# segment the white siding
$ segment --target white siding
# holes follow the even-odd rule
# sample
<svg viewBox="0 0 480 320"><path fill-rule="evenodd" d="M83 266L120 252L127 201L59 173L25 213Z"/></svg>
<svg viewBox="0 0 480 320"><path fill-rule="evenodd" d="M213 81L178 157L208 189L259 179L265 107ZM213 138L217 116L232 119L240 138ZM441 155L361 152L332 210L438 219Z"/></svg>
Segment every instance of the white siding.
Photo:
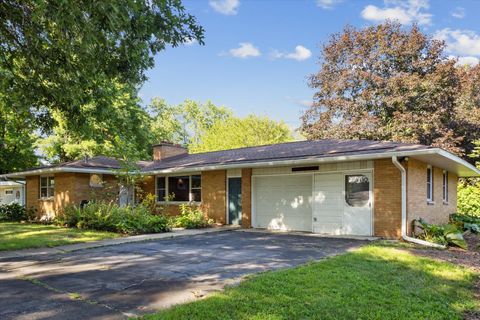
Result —
<svg viewBox="0 0 480 320"><path fill-rule="evenodd" d="M254 227L265 228L276 230L287 230L312 231L312 226L311 222L312 216L312 175L308 174L304 175L275 176L259 177L254 177Z"/></svg>
<svg viewBox="0 0 480 320"><path fill-rule="evenodd" d="M321 164L315 163L301 166L312 166L319 165L319 170L310 172L315 173L345 171L354 170L369 169L373 169L373 161L369 160L363 161L345 162L329 163L325 163ZM282 167L271 167L257 168L253 168L252 175L264 175L287 174L292 174L292 166L284 166Z"/></svg>

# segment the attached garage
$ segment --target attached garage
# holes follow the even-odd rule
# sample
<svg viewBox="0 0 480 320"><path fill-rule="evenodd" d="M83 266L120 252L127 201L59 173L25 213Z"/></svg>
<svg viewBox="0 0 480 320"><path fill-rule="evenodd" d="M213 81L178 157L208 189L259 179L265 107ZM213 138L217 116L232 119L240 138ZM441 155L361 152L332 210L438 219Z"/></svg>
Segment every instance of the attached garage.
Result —
<svg viewBox="0 0 480 320"><path fill-rule="evenodd" d="M297 175L263 176L253 177L253 199L255 216L254 227L276 230L287 230L308 231L312 231L312 174L299 174Z"/></svg>
<svg viewBox="0 0 480 320"><path fill-rule="evenodd" d="M323 234L340 235L372 235L372 175L370 171L353 172L317 173L285 174L266 176L252 176L253 194L254 227L275 230L282 230L305 231Z"/></svg>

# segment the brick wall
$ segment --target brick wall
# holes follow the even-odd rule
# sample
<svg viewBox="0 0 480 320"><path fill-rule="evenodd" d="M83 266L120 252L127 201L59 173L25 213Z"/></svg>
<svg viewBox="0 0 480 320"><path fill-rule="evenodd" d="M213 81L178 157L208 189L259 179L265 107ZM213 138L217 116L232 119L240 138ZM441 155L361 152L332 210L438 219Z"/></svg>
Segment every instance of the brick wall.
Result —
<svg viewBox="0 0 480 320"><path fill-rule="evenodd" d="M409 159L407 166L407 215L408 221L407 228L407 232L411 234L411 223L413 219L422 218L430 223L444 223L448 222L449 214L456 212L457 200L457 183L458 177L453 173L449 172L449 203L444 203L442 199L443 195L443 169L439 168L433 167L433 203L427 204L427 168L428 164L415 159Z"/></svg>
<svg viewBox="0 0 480 320"><path fill-rule="evenodd" d="M202 172L202 203L201 207L209 218L213 219L216 223L225 224L226 222L226 170L215 170L213 171L206 171Z"/></svg>
<svg viewBox="0 0 480 320"><path fill-rule="evenodd" d="M251 213L251 184L252 168L246 168L241 170L241 179L242 201L242 227L247 228L252 228Z"/></svg>
<svg viewBox="0 0 480 320"><path fill-rule="evenodd" d="M397 238L401 237L401 175L399 170L394 165L390 159L374 160L374 235L387 238Z"/></svg>

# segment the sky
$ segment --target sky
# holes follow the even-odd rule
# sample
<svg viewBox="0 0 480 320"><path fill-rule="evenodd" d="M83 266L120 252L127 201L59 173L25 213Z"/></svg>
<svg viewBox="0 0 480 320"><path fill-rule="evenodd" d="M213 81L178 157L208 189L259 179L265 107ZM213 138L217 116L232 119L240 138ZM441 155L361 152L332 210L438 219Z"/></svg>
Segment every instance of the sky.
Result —
<svg viewBox="0 0 480 320"><path fill-rule="evenodd" d="M194 42L174 48L168 48L155 56L155 67L147 72L148 80L139 91L144 105L148 104L153 97L161 97L171 104L177 104L187 99L203 102L210 100L215 104L230 107L239 117L254 114L284 121L293 129L299 127L301 114L311 104L314 91L308 87L308 76L318 71L322 44L326 43L332 34L340 32L348 24L359 28L380 23L386 19L395 19L405 26L417 23L425 33L446 41L448 55L459 58L460 64L477 64L480 58L480 0L284 0L190 0L183 3L188 12L194 15L205 30L205 46Z"/></svg>

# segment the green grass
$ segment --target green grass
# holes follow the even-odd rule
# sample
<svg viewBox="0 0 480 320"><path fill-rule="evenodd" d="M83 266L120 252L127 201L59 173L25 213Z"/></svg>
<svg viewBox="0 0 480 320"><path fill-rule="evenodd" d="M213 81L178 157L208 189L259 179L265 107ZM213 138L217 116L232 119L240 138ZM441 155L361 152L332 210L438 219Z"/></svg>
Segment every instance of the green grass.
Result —
<svg viewBox="0 0 480 320"><path fill-rule="evenodd" d="M466 311L478 310L480 303L474 297L473 285L479 275L468 269L450 264L416 256L405 251L383 245L366 246L356 251L330 258L320 262L310 263L296 268L274 272L268 272L254 276L235 287L227 288L224 292L213 295L203 300L177 306L159 313L146 316L145 319L282 319L462 319L462 314Z"/></svg>
<svg viewBox="0 0 480 320"><path fill-rule="evenodd" d="M118 237L119 235L115 233L66 228L50 225L35 224L6 222L0 223L0 251L7 250L15 250L28 248L49 247L83 242L87 242L105 239Z"/></svg>

